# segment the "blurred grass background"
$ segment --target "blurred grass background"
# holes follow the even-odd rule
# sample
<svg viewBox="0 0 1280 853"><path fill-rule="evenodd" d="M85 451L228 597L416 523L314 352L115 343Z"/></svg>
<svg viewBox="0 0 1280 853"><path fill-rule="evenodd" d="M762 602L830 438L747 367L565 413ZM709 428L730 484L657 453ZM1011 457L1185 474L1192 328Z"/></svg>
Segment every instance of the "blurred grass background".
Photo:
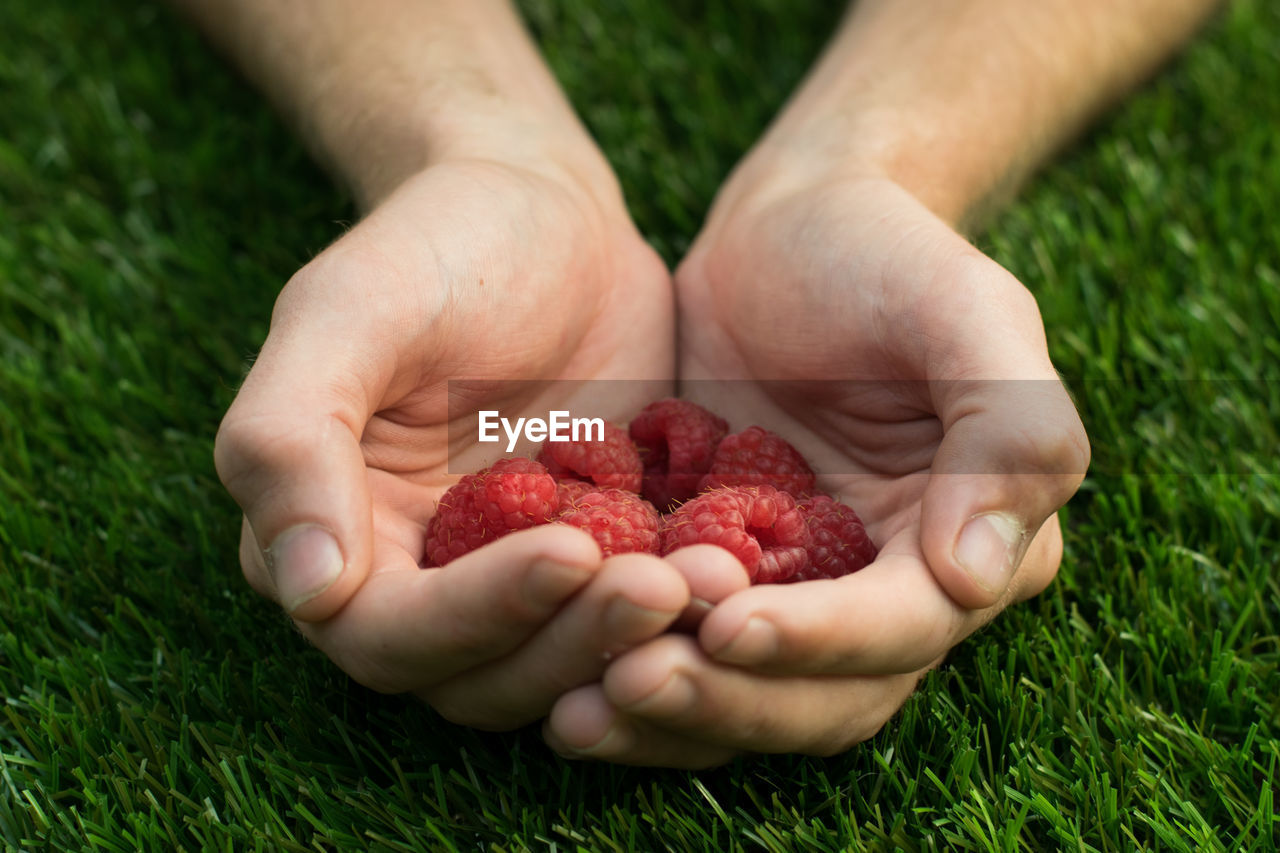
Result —
<svg viewBox="0 0 1280 853"><path fill-rule="evenodd" d="M828 849L1275 849L1274 784L1280 757L1280 615L1276 381L1280 342L1280 6L1260 0L1235 2L1175 64L1038 177L977 241L1038 294L1055 360L1076 393L1095 447L1096 468L1066 512L1067 554L1058 583L963 644L873 741L831 760L775 756L698 774L564 763L548 752L534 730L496 736L455 728L407 699L379 696L350 683L242 583L234 557L239 515L212 473L211 439L249 357L262 342L274 294L292 272L344 230L354 214L261 101L169 13L150 5L59 4L12 0L0 5L0 689L0 842L6 849L89 850ZM748 4L528 0L521 5L561 80L619 172L638 223L670 261L687 247L719 182L797 82L839 15L839 4L769 0Z"/></svg>

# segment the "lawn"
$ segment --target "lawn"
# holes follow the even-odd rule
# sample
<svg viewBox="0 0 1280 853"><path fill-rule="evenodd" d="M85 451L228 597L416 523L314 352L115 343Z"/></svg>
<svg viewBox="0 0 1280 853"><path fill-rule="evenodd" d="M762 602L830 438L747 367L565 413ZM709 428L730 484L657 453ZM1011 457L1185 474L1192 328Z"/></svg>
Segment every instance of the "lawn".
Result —
<svg viewBox="0 0 1280 853"><path fill-rule="evenodd" d="M1067 550L1058 582L961 645L876 738L836 758L754 757L711 772L652 771L560 761L532 729L500 736L456 728L415 703L355 686L242 582L234 554L240 516L212 472L211 441L285 278L343 230L355 214L261 101L169 13L149 5L7 1L0 5L0 690L0 843L7 849L92 850L833 849L1274 850L1280 832L1274 799L1280 760L1280 394L1280 4L1259 0L1232 5L1178 61L1045 171L977 240L1038 294L1054 358L1077 398L1095 447L1096 466L1064 514ZM798 79L836 17L838 4L789 0L668 4L531 0L521 4L557 73L619 172L639 225L670 261L686 248L718 183Z"/></svg>

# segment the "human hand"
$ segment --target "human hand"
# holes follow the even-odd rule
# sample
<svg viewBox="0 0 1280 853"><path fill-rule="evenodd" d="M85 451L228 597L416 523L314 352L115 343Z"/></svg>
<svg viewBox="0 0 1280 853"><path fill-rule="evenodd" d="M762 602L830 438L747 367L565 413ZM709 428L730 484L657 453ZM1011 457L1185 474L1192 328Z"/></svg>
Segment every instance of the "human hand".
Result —
<svg viewBox="0 0 1280 853"><path fill-rule="evenodd" d="M747 588L742 568L726 553L704 553L698 567L725 591L695 637L663 636L626 654L609 667L602 682L572 691L557 703L544 730L550 745L563 752L628 763L695 767L721 763L740 751L833 754L875 734L948 650L1008 605L1039 593L1055 576L1063 549L1056 511L1078 489L1090 455L1083 427L1050 362L1036 301L1024 287L888 178L871 172L842 178L781 176L750 163L722 192L698 241L677 273L682 373L690 393L741 428L756 422L785 435L814 465L820 485L857 509L882 552L873 565L843 579Z"/></svg>
<svg viewBox="0 0 1280 853"><path fill-rule="evenodd" d="M515 727L542 716L559 693L599 675L604 657L661 632L687 604L690 593L677 565L634 554L605 560L586 533L556 526L513 535L439 569L422 570L426 525L449 480L447 467L469 471L482 453L474 429L476 410L495 409L510 416L576 407L574 382L534 383L520 380L630 379L604 410L593 400L592 415L623 417L666 390L673 371L673 313L669 273L626 216L619 190L599 153L558 142L546 152L529 152L520 160L448 158L408 178L355 227L294 276L276 302L269 336L220 429L215 452L219 475L245 512L240 558L247 581L290 611L303 634L360 683L388 692L413 691L455 721L493 729Z"/></svg>

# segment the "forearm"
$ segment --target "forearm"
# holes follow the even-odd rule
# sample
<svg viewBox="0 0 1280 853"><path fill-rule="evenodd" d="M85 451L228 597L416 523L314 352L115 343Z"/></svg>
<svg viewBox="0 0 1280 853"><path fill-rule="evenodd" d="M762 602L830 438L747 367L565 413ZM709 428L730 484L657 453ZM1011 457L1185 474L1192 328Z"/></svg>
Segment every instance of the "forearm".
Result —
<svg viewBox="0 0 1280 853"><path fill-rule="evenodd" d="M792 158L814 164L841 163L848 169L884 169L940 215L953 223L967 220L986 201L1004 194L1096 113L1138 83L1194 32L1218 2L1214 0L862 0L856 3L826 53L766 137L762 148L787 150Z"/></svg>
<svg viewBox="0 0 1280 853"><path fill-rule="evenodd" d="M171 0L204 30L297 126L317 157L348 183L363 206L370 207L406 177L434 160L454 154L479 157L537 156L533 149L544 142L550 148L593 147L508 2L499 0Z"/></svg>

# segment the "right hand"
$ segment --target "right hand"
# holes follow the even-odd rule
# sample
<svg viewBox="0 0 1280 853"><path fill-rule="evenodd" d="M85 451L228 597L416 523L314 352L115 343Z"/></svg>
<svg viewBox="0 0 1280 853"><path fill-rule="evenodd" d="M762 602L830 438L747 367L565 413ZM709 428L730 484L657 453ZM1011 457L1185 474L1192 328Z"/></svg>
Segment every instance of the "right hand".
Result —
<svg viewBox="0 0 1280 853"><path fill-rule="evenodd" d="M1052 581L1062 558L1057 512L1079 486L1089 459L1088 441L1078 415L1050 360L1041 319L1032 294L894 181L872 170L850 178L835 170L809 177L816 160L750 163L723 191L700 238L676 275L681 311L681 376L687 388L738 428L757 422L789 438L820 474L819 485L857 509L881 552L872 565L841 579L756 586L715 598L696 639L668 635L630 651L612 664L599 684L575 689L556 704L544 732L559 751L624 763L697 768L723 763L739 752L834 754L872 736L901 707L927 669L1010 604L1036 595ZM744 571L722 560L701 570L728 583Z"/></svg>
<svg viewBox="0 0 1280 853"><path fill-rule="evenodd" d="M218 473L245 513L240 553L244 574L255 590L285 606L304 635L357 681L383 692L413 691L454 721L490 729L512 728L542 717L562 692L599 677L607 658L661 633L689 602L689 588L676 563L631 554L604 560L589 535L557 525L514 534L438 569L421 569L427 524L460 459L477 456L476 434L459 443L456 417L494 408L506 416L574 407L572 381L537 387L514 379L634 379L600 416L623 418L668 389L675 368L670 274L627 217L619 189L594 148L573 159L440 161L407 179L355 227L295 275L277 298L268 338L219 430L215 452ZM453 378L492 380L463 388Z"/></svg>

